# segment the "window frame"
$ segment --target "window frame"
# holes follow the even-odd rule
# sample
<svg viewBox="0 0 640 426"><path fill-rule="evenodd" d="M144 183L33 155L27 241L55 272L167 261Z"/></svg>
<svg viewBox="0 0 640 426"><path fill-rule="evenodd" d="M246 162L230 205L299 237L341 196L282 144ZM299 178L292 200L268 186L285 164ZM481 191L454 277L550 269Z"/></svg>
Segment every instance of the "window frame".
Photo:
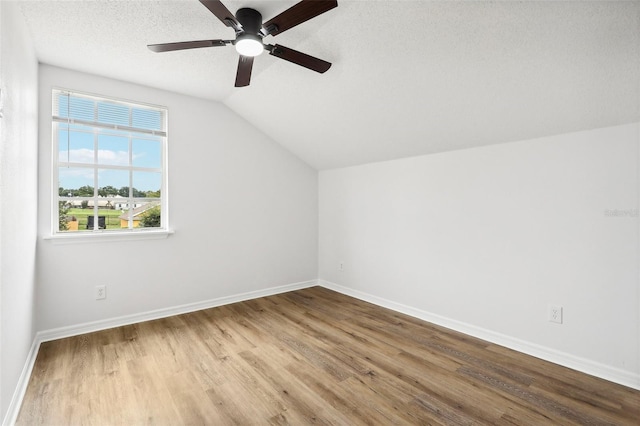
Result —
<svg viewBox="0 0 640 426"><path fill-rule="evenodd" d="M82 241L100 239L115 241L134 239L150 239L165 238L174 232L169 228L168 189L168 108L164 106L64 88L54 87L50 90L52 95L51 110L51 151L51 232L45 239L64 241ZM98 211L102 197L99 196L98 175L101 170L119 170L128 172L129 195L125 197L119 196L114 197L109 201L129 203L129 213L136 207L136 203L147 201L159 201L160 212L160 226L151 228L133 227L133 215L129 215L129 228L107 229L99 229ZM92 135L94 161L89 163L82 163L81 167L93 171L93 195L85 197L66 197L60 195L60 167L73 167L74 161L60 161L60 127L67 124L67 133L74 130L70 127L76 124L85 126ZM161 130L146 129L107 123L99 123L95 117L93 122L73 119L67 115L66 119L56 109L60 93L94 100L96 110L100 101L130 108L129 113L133 114L133 108L156 110L161 112ZM71 200L82 202L86 200L93 203L94 229L77 231L59 230L59 202ZM98 162L99 146L99 135L107 135L109 131L118 133L120 137L127 132L128 153L129 157L128 165L106 164ZM133 164L133 140L139 134L147 134L160 142L160 168L137 166ZM160 173L160 198L133 197L134 172L151 172Z"/></svg>

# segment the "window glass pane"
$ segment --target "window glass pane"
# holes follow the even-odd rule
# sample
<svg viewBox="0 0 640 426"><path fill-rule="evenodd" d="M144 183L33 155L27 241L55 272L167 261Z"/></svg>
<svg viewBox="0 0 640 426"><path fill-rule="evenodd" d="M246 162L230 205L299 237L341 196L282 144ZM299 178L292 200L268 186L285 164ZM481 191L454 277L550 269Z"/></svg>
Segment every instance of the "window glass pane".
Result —
<svg viewBox="0 0 640 426"><path fill-rule="evenodd" d="M144 203L132 211L133 217L133 227L140 228L157 228L161 227L161 209L159 200L154 202Z"/></svg>
<svg viewBox="0 0 640 426"><path fill-rule="evenodd" d="M162 157L161 142L157 140L135 139L132 141L133 159L133 165L137 167L161 168L162 162Z"/></svg>
<svg viewBox="0 0 640 426"><path fill-rule="evenodd" d="M59 191L59 195L67 197L92 197L94 194L94 170L90 168L58 167Z"/></svg>
<svg viewBox="0 0 640 426"><path fill-rule="evenodd" d="M112 198L121 196L120 195L120 191L118 187L108 184L101 184L98 188L98 196L103 197L108 197ZM100 176L99 181L103 181L110 180Z"/></svg>
<svg viewBox="0 0 640 426"><path fill-rule="evenodd" d="M129 126L129 108L126 106L112 103L104 102L98 102L98 122L105 123L120 125L125 126Z"/></svg>
<svg viewBox="0 0 640 426"><path fill-rule="evenodd" d="M93 134L82 131L78 131L73 128L69 131L66 127L60 126L58 133L59 162L94 163L94 141Z"/></svg>
<svg viewBox="0 0 640 426"><path fill-rule="evenodd" d="M67 201L58 201L58 226L59 231L75 231L79 230L79 224L77 216L73 215L75 209L73 207L72 203Z"/></svg>
<svg viewBox="0 0 640 426"><path fill-rule="evenodd" d="M99 164L129 166L129 142L127 137L117 136L106 133L102 133L98 135L98 160Z"/></svg>
<svg viewBox="0 0 640 426"><path fill-rule="evenodd" d="M129 197L129 170L98 169L98 195L104 197L112 196L113 197L119 196L120 197Z"/></svg>
<svg viewBox="0 0 640 426"><path fill-rule="evenodd" d="M155 198L160 197L161 184L162 182L161 173L133 171L133 179L134 197L153 197Z"/></svg>
<svg viewBox="0 0 640 426"><path fill-rule="evenodd" d="M59 226L59 230L64 231L90 231L94 229L93 225L95 222L94 199L89 200L72 200L59 202L60 207L59 210L60 217ZM106 225L104 209L98 208L98 219L99 229L105 229ZM112 222L117 223L113 219Z"/></svg>

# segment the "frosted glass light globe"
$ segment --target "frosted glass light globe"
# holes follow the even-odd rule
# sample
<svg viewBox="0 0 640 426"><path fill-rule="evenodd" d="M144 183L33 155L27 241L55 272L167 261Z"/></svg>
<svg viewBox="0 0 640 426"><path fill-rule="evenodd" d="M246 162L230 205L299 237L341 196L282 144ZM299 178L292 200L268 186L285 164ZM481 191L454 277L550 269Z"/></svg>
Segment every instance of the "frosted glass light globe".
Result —
<svg viewBox="0 0 640 426"><path fill-rule="evenodd" d="M246 35L238 39L235 44L235 48L239 54L245 56L254 57L259 55L263 52L264 48L261 41L258 37L254 37Z"/></svg>

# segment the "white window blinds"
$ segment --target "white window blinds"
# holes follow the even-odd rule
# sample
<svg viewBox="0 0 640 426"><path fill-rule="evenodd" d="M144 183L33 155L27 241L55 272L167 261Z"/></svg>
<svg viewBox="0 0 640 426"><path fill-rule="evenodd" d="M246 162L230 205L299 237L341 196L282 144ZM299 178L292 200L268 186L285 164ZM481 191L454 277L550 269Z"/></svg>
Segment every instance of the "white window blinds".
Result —
<svg viewBox="0 0 640 426"><path fill-rule="evenodd" d="M68 92L61 90L53 90L53 121L62 123L77 124L107 129L111 129L160 136L166 136L166 110L162 108L119 101L107 100L89 95Z"/></svg>

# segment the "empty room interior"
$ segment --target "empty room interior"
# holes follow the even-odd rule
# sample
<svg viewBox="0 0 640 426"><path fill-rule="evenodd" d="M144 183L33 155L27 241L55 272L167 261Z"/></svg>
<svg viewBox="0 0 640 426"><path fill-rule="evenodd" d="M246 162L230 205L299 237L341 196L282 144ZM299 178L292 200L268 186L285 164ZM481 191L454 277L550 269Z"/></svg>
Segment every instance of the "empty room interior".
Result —
<svg viewBox="0 0 640 426"><path fill-rule="evenodd" d="M3 425L350 424L637 424L640 414L640 5L639 1L211 0L61 1L1 0L0 7L0 414Z"/></svg>

